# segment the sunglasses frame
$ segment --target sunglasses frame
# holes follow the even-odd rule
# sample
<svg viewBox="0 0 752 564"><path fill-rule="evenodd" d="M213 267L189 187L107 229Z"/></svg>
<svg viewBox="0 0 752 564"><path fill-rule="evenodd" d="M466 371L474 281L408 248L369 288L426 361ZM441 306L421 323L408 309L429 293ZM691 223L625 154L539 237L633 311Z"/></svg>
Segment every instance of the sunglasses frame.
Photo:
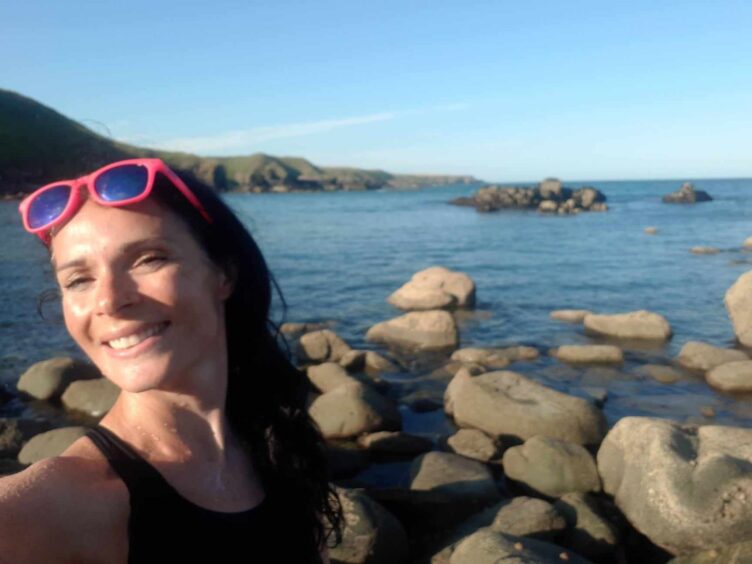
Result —
<svg viewBox="0 0 752 564"><path fill-rule="evenodd" d="M100 205L112 207L127 206L147 199L151 193L154 186L157 172L164 174L170 181L202 215L208 223L212 223L211 218L190 188L159 158L140 158L123 160L111 163L88 174L73 180L61 180L46 184L25 197L19 205L19 211L22 217L24 228L29 232L37 235L45 245L49 246L51 239L49 232L51 228L70 219L79 208L83 200L80 190L81 186L86 186L92 199ZM143 166L147 171L147 180L143 192L135 197L116 201L104 200L97 193L95 187L96 182L101 175L116 168L129 165ZM55 219L44 225L34 228L30 228L28 215L30 207L34 200L42 194L52 189L62 186L70 186L70 194L64 209Z"/></svg>

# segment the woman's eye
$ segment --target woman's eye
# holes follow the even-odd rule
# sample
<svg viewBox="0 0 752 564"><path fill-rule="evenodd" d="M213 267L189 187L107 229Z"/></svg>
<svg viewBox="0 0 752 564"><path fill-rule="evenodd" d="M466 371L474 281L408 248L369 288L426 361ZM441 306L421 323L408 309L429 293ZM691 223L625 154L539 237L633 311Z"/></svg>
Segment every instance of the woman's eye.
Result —
<svg viewBox="0 0 752 564"><path fill-rule="evenodd" d="M158 255L151 255L144 257L139 261L137 262L137 266L143 265L152 266L156 266L164 262L166 259L165 257Z"/></svg>
<svg viewBox="0 0 752 564"><path fill-rule="evenodd" d="M91 279L80 277L82 278L77 278L66 282L63 287L67 290L68 289L78 289L84 286Z"/></svg>

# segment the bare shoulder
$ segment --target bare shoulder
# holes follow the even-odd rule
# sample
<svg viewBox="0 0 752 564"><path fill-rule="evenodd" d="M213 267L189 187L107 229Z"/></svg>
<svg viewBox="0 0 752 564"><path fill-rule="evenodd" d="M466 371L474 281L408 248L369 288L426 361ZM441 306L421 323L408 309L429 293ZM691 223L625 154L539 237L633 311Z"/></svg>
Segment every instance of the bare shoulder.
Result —
<svg viewBox="0 0 752 564"><path fill-rule="evenodd" d="M127 538L124 538L129 508L127 489L113 474L106 460L89 449L96 449L87 438L81 438L61 455L41 460L18 473L0 478L0 555L11 562L57 562L98 561L100 552L106 548L104 543L116 543L109 550L127 548ZM91 538L99 539L92 545Z"/></svg>

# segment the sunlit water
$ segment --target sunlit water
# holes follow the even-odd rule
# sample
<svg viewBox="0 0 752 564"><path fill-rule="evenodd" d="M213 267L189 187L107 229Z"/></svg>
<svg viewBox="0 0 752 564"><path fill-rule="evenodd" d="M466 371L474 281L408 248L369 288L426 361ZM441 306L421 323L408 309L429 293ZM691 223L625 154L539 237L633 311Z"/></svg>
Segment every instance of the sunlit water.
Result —
<svg viewBox="0 0 752 564"><path fill-rule="evenodd" d="M686 206L662 204L660 196L679 187L679 181L590 182L606 194L611 211L567 217L545 216L532 211L481 214L472 209L446 205L451 198L472 193L478 186L458 186L409 191L298 194L228 195L227 200L241 214L261 246L289 304L288 321L335 321L334 329L355 348L379 349L363 339L372 324L401 314L384 300L417 270L440 264L469 274L477 284L476 312L460 322L461 346L535 345L544 353L536 363L517 363L511 367L557 389L584 396L597 387L609 391L604 410L611 423L626 415L654 415L677 419L752 426L752 400L716 393L699 377L690 377L666 386L636 373L637 366L649 362L668 362L689 339L721 346L733 346L734 336L723 302L724 293L742 273L752 268L752 254L743 252L740 245L752 232L752 180L699 180L694 183L714 196L714 202ZM52 306L47 308L52 321L44 322L36 314L36 298L44 288L54 288L44 248L21 230L14 202L1 202L0 211L2 311L0 315L0 381L10 387L29 364L59 354L79 354L67 336ZM550 310L581 307L606 314L646 308L665 315L671 323L675 336L667 345L647 350L626 349L626 364L618 369L569 368L544 354L552 346L593 342L579 326L549 320ZM403 406L406 430L428 433L448 430L442 411L414 416ZM410 384L419 374L390 375L395 396L432 383ZM722 248L717 255L692 255L688 249L697 245ZM5 413L22 414L23 405L16 401L5 406ZM713 407L715 418L702 417L702 407ZM654 237L642 232L649 225L660 229Z"/></svg>

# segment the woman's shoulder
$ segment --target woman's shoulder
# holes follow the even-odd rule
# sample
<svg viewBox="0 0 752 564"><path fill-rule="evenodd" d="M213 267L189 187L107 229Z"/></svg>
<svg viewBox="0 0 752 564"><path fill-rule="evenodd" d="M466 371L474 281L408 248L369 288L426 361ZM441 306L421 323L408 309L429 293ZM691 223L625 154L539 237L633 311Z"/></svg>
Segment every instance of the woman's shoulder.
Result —
<svg viewBox="0 0 752 564"><path fill-rule="evenodd" d="M81 438L59 456L42 459L18 473L0 478L0 555L12 562L60 562L80 560L83 554L94 556L103 551L113 551L112 543L127 550L127 538L121 538L127 522L129 508L127 490L114 476L105 458L95 452L96 448L85 438Z"/></svg>

